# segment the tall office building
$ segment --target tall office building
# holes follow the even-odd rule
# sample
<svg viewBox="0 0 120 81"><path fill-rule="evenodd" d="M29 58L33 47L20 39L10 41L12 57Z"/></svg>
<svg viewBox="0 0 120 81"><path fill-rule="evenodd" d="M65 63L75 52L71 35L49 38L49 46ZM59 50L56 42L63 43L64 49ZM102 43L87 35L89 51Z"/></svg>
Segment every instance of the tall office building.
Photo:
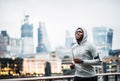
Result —
<svg viewBox="0 0 120 81"><path fill-rule="evenodd" d="M71 48L74 43L73 36L72 38L69 32L70 31L66 31L66 36L65 43L65 47L70 48Z"/></svg>
<svg viewBox="0 0 120 81"><path fill-rule="evenodd" d="M24 23L21 28L21 36L22 38L26 37L30 37L33 38L33 25L29 23L29 15L25 15Z"/></svg>
<svg viewBox="0 0 120 81"><path fill-rule="evenodd" d="M42 52L49 52L50 51L50 47L49 42L47 36L46 27L45 29L45 24L40 22L39 24L38 33L38 45L36 49L37 53Z"/></svg>
<svg viewBox="0 0 120 81"><path fill-rule="evenodd" d="M24 23L21 27L21 31L22 45L22 54L29 54L34 52L34 48L33 35L33 25L29 23L29 15L25 15Z"/></svg>
<svg viewBox="0 0 120 81"><path fill-rule="evenodd" d="M96 46L98 49L98 51L101 53L99 54L102 61L103 58L105 58L109 56L109 50L113 49L112 48L112 44L113 34L113 30L111 28L101 27L94 27L93 30L93 41Z"/></svg>
<svg viewBox="0 0 120 81"><path fill-rule="evenodd" d="M4 40L4 44L7 45L9 44L9 34L8 36L7 31L1 31L2 36L3 34Z"/></svg>
<svg viewBox="0 0 120 81"><path fill-rule="evenodd" d="M1 31L0 36L0 57L6 57L7 53L7 47L9 43L9 34L8 36L7 31Z"/></svg>
<svg viewBox="0 0 120 81"><path fill-rule="evenodd" d="M7 46L7 50L9 53L9 57L19 57L19 56L21 53L21 39L15 38L11 38L10 36L9 41L9 45Z"/></svg>
<svg viewBox="0 0 120 81"><path fill-rule="evenodd" d="M7 31L1 31L0 38L0 57L18 57L19 55L20 53L21 55L21 39L13 38L9 37L9 34L8 36Z"/></svg>
<svg viewBox="0 0 120 81"><path fill-rule="evenodd" d="M112 42L113 34L113 30L111 28L101 27L94 27L93 30L93 41L98 48L98 49L103 50L111 50L112 48Z"/></svg>

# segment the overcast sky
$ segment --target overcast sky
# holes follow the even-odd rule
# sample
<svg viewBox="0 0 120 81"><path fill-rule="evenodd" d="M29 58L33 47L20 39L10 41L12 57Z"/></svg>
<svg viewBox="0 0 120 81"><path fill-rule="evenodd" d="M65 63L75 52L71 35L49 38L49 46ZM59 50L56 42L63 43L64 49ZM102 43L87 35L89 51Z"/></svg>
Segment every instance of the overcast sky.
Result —
<svg viewBox="0 0 120 81"><path fill-rule="evenodd" d="M25 14L29 14L30 16L30 20L34 27L34 42L36 47L37 45L37 30L39 22L44 22L46 26L46 29L48 37L51 47L53 50L58 46L64 46L65 42L65 33L67 29L70 33L73 38L74 36L74 31L77 27L82 26L83 26L86 28L87 28L89 35L89 40L91 37L91 31L93 27L102 27L100 26L108 27L112 28L114 31L113 45L113 49L117 49L120 48L120 44L118 44L120 39L120 0L0 0L0 31L3 30L7 30L7 31L11 38L12 37L16 38L20 38L20 29L24 19Z"/></svg>

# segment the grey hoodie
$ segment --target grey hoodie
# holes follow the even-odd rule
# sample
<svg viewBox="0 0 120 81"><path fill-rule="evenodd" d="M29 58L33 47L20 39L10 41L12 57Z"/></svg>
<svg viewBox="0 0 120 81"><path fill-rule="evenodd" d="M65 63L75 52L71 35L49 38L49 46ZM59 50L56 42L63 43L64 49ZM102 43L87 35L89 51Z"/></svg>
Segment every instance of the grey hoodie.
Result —
<svg viewBox="0 0 120 81"><path fill-rule="evenodd" d="M78 43L76 44L72 47L72 51L73 59L75 58L79 58L83 60L83 63L78 63L80 64L76 63L75 64L75 76L80 77L91 77L95 76L95 71L93 65L101 63L100 62L99 57L98 59L94 59L97 55L98 57L98 53L94 45L91 43L87 41L87 32L85 28L82 28L84 32L84 35L82 40L79 45Z"/></svg>

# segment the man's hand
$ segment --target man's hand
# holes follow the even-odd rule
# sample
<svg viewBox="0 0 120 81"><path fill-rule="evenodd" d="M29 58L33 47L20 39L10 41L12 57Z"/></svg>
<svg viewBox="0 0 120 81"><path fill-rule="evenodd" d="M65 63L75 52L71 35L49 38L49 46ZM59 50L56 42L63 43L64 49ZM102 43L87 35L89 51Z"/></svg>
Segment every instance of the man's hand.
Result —
<svg viewBox="0 0 120 81"><path fill-rule="evenodd" d="M83 60L79 58L74 58L74 62L77 63L83 63Z"/></svg>
<svg viewBox="0 0 120 81"><path fill-rule="evenodd" d="M70 65L71 70L72 69L76 68L75 67L75 66L72 62Z"/></svg>

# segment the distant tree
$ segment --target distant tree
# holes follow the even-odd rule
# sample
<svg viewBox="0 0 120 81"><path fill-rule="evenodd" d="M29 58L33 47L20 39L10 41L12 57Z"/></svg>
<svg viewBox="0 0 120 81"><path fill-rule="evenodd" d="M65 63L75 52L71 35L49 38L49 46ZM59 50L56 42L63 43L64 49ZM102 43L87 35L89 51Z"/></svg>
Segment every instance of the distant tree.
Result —
<svg viewBox="0 0 120 81"><path fill-rule="evenodd" d="M70 58L70 57L66 55L66 56L63 57L65 58Z"/></svg>

